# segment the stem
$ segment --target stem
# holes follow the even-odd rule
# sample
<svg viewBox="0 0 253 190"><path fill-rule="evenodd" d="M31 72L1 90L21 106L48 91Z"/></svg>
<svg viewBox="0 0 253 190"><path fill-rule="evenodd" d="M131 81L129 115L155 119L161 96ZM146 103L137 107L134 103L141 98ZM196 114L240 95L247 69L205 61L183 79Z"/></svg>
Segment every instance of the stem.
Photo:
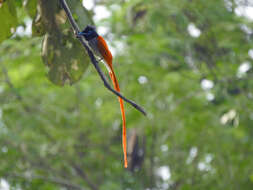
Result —
<svg viewBox="0 0 253 190"><path fill-rule="evenodd" d="M41 180L52 183L59 185L63 187L70 188L74 190L74 189L77 190L86 190L80 186L77 185L65 180L65 179L58 178L54 177L48 177L37 175L25 176L24 174L14 173L6 173L8 174L4 177L11 178L22 178L26 180L32 180L36 179Z"/></svg>

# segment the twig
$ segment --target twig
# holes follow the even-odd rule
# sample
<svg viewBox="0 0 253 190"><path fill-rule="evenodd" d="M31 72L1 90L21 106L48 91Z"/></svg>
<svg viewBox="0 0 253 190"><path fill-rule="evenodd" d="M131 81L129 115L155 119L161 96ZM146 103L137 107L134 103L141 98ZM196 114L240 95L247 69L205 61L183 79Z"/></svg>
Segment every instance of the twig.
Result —
<svg viewBox="0 0 253 190"><path fill-rule="evenodd" d="M78 185L72 183L68 181L67 181L64 179L53 177L46 177L38 175L25 176L24 174L12 173L7 173L6 178L10 177L11 178L22 178L26 180L29 179L29 180L38 179L52 183L59 185L63 187L69 188L77 190L85 190L85 189Z"/></svg>
<svg viewBox="0 0 253 190"><path fill-rule="evenodd" d="M95 57L93 53L88 46L86 41L85 41L84 37L80 37L78 38L86 50L89 56L91 61L99 75L103 82L105 87L110 91L116 95L121 98L125 101L129 103L134 107L145 115L146 115L146 113L142 107L138 105L134 102L130 100L125 97L120 93L116 91L111 87L107 81L105 76L101 69L100 70L99 64ZM59 0L60 3L66 13L66 14L73 29L75 34L77 34L81 31L80 30L72 15L70 10L65 0Z"/></svg>
<svg viewBox="0 0 253 190"><path fill-rule="evenodd" d="M92 182L89 177L81 168L81 167L73 163L73 165L72 163L73 167L79 176L83 178L87 183L92 190L98 190L98 189L97 185Z"/></svg>
<svg viewBox="0 0 253 190"><path fill-rule="evenodd" d="M9 87L13 92L18 100L21 101L22 99L22 98L18 92L16 90L14 86L9 77L8 72L5 66L2 65L1 68L2 66L2 71L4 75L6 84L9 86Z"/></svg>
<svg viewBox="0 0 253 190"><path fill-rule="evenodd" d="M6 83L9 87L15 97L18 101L22 102L23 100L22 96L21 96L13 84L9 76L8 71L4 65L2 63L1 68L2 66L2 72L4 76L5 79L4 79ZM30 107L25 104L24 103L23 107L26 112L30 112L31 111Z"/></svg>

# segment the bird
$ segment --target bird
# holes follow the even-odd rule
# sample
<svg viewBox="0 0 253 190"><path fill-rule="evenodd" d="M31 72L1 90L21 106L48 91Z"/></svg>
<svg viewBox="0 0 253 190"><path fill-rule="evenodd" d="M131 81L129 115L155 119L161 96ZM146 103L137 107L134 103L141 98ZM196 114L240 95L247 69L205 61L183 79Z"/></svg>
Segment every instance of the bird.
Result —
<svg viewBox="0 0 253 190"><path fill-rule="evenodd" d="M105 39L96 32L96 28L93 26L88 25L85 28L82 32L77 33L77 37L83 36L87 42L88 42L89 46L95 55L101 59L99 60L103 60L106 67L109 73L109 75L111 79L115 90L119 92L120 92L120 87L113 68L113 57L105 40ZM124 158L124 167L126 168L128 167L127 154L126 124L125 112L123 99L119 97L118 98L120 105L120 107L122 119L122 143Z"/></svg>

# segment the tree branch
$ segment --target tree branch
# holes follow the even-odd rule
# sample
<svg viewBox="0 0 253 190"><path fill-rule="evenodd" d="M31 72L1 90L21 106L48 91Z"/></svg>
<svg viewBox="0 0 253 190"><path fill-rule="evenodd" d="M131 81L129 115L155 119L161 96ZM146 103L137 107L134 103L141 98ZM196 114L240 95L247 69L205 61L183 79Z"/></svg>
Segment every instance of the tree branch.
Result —
<svg viewBox="0 0 253 190"><path fill-rule="evenodd" d="M22 100L22 98L18 92L16 90L9 77L8 72L5 66L4 65L0 66L2 67L2 72L4 75L5 81L6 83L13 92L17 99L20 101Z"/></svg>
<svg viewBox="0 0 253 190"><path fill-rule="evenodd" d="M103 82L105 87L110 91L130 104L135 108L141 112L145 115L146 115L146 113L143 108L134 102L130 100L125 97L120 93L116 91L111 87L107 81L105 76L101 69L100 70L99 64L95 57L93 53L88 46L86 41L85 41L84 37L80 37L78 38L86 50L89 56L91 61L99 75ZM70 10L65 0L59 0L59 1L65 12L73 29L75 34L77 34L81 31L80 30L72 15Z"/></svg>
<svg viewBox="0 0 253 190"><path fill-rule="evenodd" d="M98 189L97 185L92 182L88 176L81 168L81 167L73 163L72 162L73 167L78 175L82 178L83 178L84 182L85 180L89 186L92 190L98 190Z"/></svg>
<svg viewBox="0 0 253 190"><path fill-rule="evenodd" d="M11 178L22 178L26 180L29 180L38 179L42 180L59 185L63 187L70 188L77 190L85 190L85 189L78 185L72 183L68 181L67 181L64 179L53 177L46 177L38 175L25 176L24 174L12 173L7 173L6 176L6 178L10 177Z"/></svg>

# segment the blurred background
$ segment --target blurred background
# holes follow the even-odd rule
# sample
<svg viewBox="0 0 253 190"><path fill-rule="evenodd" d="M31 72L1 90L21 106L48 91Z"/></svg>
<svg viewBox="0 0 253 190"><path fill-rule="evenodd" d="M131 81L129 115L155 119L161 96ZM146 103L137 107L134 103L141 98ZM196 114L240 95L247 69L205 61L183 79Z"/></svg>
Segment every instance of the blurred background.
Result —
<svg viewBox="0 0 253 190"><path fill-rule="evenodd" d="M57 1L43 0L0 0L0 190L168 190L239 190L253 190L253 82L252 78L253 44L253 0L120 0L116 1L108 0L67 0L74 17L82 29L88 24L96 25L98 31L108 42L114 56L114 67L120 83L122 94L143 106L148 113L146 117L125 103L127 124L129 169L124 169L121 139L121 116L117 98L105 88L83 48L73 34L64 12Z"/></svg>

